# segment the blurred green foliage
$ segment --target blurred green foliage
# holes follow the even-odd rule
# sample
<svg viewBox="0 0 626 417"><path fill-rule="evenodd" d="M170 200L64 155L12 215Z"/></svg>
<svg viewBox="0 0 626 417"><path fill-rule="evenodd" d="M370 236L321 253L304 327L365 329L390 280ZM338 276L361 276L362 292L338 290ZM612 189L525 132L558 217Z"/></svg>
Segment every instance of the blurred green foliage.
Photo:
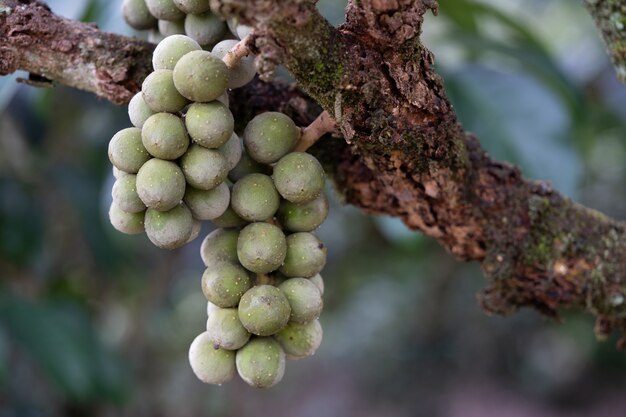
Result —
<svg viewBox="0 0 626 417"><path fill-rule="evenodd" d="M13 77L0 78L0 416L120 415L215 416L265 415L332 416L363 415L424 416L562 416L623 415L626 408L621 389L626 381L626 359L612 344L595 342L591 319L568 311L562 324L545 321L531 310L506 318L484 316L473 295L485 285L479 267L456 262L430 239L408 230L396 219L368 217L333 200L331 217L318 233L329 248L329 262L324 274L326 285L323 344L315 358L290 363L283 383L269 391L254 391L238 381L219 388L203 386L191 375L186 358L188 345L205 324L205 302L199 285L202 268L197 243L172 253L153 248L144 236L125 237L111 229L106 216L112 179L106 150L109 137L129 124L125 110L70 89L36 90L16 84ZM626 88L617 82L592 23L577 1L441 1L439 17L427 16L424 41L433 51L453 103L466 129L475 132L491 155L518 164L527 177L551 180L557 188L581 202L624 219ZM105 30L133 34L120 18L119 1L90 0L70 2L48 1L54 11L72 18L95 21ZM342 23L345 1L321 0L318 6L334 25Z"/></svg>

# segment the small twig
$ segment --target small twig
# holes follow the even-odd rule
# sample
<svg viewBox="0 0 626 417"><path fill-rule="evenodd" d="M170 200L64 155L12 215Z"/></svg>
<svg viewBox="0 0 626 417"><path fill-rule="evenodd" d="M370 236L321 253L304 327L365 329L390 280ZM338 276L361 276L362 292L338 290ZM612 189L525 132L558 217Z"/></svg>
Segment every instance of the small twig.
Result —
<svg viewBox="0 0 626 417"><path fill-rule="evenodd" d="M302 129L300 138L294 150L297 152L304 152L317 142L317 140L326 134L335 131L336 127L336 121L330 116L328 112L324 111L308 126Z"/></svg>
<svg viewBox="0 0 626 417"><path fill-rule="evenodd" d="M230 68L234 68L238 65L242 58L246 57L250 52L249 43L251 39L251 34L249 34L240 41L224 56L223 60L226 65Z"/></svg>

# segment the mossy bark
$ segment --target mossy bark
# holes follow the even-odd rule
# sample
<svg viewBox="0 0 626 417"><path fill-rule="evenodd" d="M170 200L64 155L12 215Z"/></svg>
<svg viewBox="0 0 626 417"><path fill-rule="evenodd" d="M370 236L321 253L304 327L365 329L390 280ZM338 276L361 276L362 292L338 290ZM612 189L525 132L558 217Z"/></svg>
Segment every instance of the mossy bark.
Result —
<svg viewBox="0 0 626 417"><path fill-rule="evenodd" d="M334 29L320 16L311 0L211 0L211 6L257 27L252 44L261 55L263 72L271 73L274 66L283 62L314 101L292 87L255 81L245 89L234 92L233 109L241 121L267 109L286 111L302 125L312 120L321 107L335 117L346 141L325 141L312 150L322 158L346 200L369 213L398 216L409 226L435 238L459 259L480 262L491 285L479 296L486 311L505 315L529 305L554 318L564 306L584 309L597 316L597 332L602 338L615 329L626 330L626 225L568 200L545 183L525 180L514 166L490 159L475 137L463 130L446 96L441 79L433 69L434 58L418 39L424 15L428 10L437 11L434 0L363 0L349 2L346 25ZM126 102L137 89L150 66L150 45L97 31L95 27L55 17L40 3L0 0L0 69L4 74L20 68L97 94L114 102ZM68 68L81 67L79 79L64 75ZM85 37L98 47L94 51L84 52ZM120 83L115 76L101 77L100 73L119 74ZM617 2L595 1L595 6ZM57 45L46 50L45 43Z"/></svg>
<svg viewBox="0 0 626 417"><path fill-rule="evenodd" d="M618 77L621 81L626 83L626 1L622 0L583 0L584 4L590 13L602 35L612 60Z"/></svg>

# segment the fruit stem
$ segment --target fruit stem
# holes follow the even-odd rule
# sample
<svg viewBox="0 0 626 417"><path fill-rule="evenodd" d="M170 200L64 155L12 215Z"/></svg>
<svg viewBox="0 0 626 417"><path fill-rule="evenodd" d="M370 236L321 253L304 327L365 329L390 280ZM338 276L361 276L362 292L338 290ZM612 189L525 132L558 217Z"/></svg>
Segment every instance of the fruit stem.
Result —
<svg viewBox="0 0 626 417"><path fill-rule="evenodd" d="M242 39L230 50L226 54L223 59L224 62L228 68L235 68L239 64L240 60L246 56L250 53L249 43L251 39L251 34L249 34Z"/></svg>
<svg viewBox="0 0 626 417"><path fill-rule="evenodd" d="M294 150L297 152L304 152L317 142L317 140L326 134L334 131L337 126L335 120L330 116L328 112L324 111L308 126L301 129L301 136Z"/></svg>

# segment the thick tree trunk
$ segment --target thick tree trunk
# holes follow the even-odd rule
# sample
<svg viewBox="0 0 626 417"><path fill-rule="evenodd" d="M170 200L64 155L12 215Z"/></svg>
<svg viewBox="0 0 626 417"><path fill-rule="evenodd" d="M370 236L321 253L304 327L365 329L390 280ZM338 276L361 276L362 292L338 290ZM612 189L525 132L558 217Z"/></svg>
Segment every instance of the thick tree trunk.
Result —
<svg viewBox="0 0 626 417"><path fill-rule="evenodd" d="M544 182L525 181L515 167L491 159L473 136L462 129L445 94L441 78L434 72L432 55L419 41L423 16L429 10L436 12L435 0L362 0L348 4L346 25L336 30L320 16L311 0L212 0L212 6L226 15L234 15L255 26L254 49L262 57L264 73L270 73L277 63L283 63L297 79L299 86L336 119L347 142L327 141L317 148L347 201L370 213L398 216L410 227L433 237L460 259L480 262L491 285L480 295L483 306L489 313L508 314L523 306L532 306L553 317L562 306L584 309L597 316L597 334L603 337L615 329L626 330L626 225L566 199ZM94 27L54 17L41 4L17 5L15 1L0 0L0 72L22 69L96 93L115 102L124 102L136 90L149 64L149 47L136 41L97 31ZM234 93L251 107L234 111L244 120L264 109L286 110L302 122L311 120L318 107L297 90L258 81ZM109 57L127 43L126 63L109 59L102 61L80 48L86 38L98 46L100 53ZM109 97L109 90L91 79L110 81L127 89L122 98ZM83 69L77 80L63 72L70 65ZM40 39L53 46L68 42L65 47L42 48ZM123 76L98 76L101 72ZM73 33L68 37L60 29Z"/></svg>

